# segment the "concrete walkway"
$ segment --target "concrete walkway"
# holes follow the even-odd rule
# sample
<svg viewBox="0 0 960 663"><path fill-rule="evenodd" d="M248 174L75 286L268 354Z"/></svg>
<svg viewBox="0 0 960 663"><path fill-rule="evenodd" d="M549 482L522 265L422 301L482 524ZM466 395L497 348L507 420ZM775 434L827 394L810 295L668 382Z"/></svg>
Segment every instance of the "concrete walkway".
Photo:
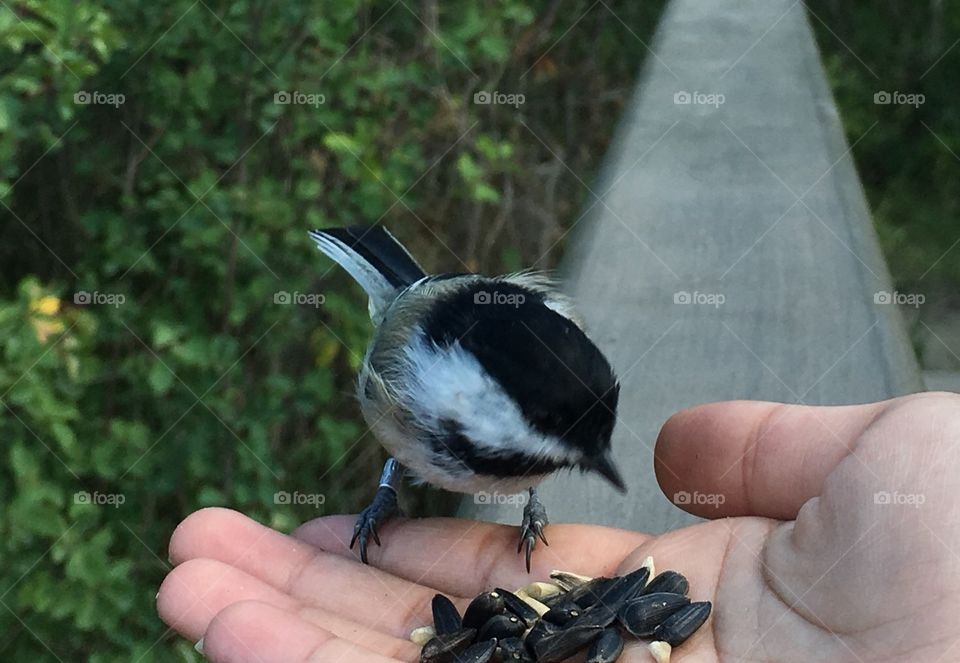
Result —
<svg viewBox="0 0 960 663"><path fill-rule="evenodd" d="M952 371L931 370L923 372L923 379L926 388L931 391L948 391L960 393L960 372Z"/></svg>

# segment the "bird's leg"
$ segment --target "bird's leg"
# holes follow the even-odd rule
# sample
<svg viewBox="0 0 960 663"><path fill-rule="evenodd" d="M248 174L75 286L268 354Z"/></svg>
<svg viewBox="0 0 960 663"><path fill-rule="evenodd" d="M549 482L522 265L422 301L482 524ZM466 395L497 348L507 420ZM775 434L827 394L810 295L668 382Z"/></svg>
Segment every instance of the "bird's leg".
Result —
<svg viewBox="0 0 960 663"><path fill-rule="evenodd" d="M365 508L358 517L350 543L351 550L358 541L361 560L364 564L368 564L367 551L368 537L372 538L377 545L381 545L376 526L401 511L398 504L397 489L401 479L402 467L397 460L391 457L386 462L383 469L377 491L370 505Z"/></svg>
<svg viewBox="0 0 960 663"><path fill-rule="evenodd" d="M524 508L521 527L520 540L518 547L518 554L525 548L526 570L530 572L531 555L538 536L545 545L549 545L542 530L549 522L545 509L538 497L535 488L531 487L529 491L529 499Z"/></svg>

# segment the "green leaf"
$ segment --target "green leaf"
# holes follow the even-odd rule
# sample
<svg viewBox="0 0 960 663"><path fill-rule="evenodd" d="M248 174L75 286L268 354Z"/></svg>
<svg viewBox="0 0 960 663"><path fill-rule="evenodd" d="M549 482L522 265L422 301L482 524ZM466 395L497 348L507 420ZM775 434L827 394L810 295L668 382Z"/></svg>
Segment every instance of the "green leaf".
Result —
<svg viewBox="0 0 960 663"><path fill-rule="evenodd" d="M154 361L151 365L150 369L147 375L147 381L153 392L158 395L163 395L170 389L175 379L174 375L164 364L159 361Z"/></svg>
<svg viewBox="0 0 960 663"><path fill-rule="evenodd" d="M76 437L71 427L64 423L58 421L51 424L51 431L54 437L62 448L67 451L72 451L76 445Z"/></svg>

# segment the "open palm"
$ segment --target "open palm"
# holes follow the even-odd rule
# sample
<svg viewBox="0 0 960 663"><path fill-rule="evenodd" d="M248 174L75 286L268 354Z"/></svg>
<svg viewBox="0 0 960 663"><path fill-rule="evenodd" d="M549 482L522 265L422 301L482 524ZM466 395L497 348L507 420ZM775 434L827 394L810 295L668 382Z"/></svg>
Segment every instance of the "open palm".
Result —
<svg viewBox="0 0 960 663"><path fill-rule="evenodd" d="M308 522L291 535L280 534L228 509L206 509L189 516L173 534L169 552L174 565L157 598L161 618L185 637L204 641L205 655L214 662L413 661L420 650L406 639L412 629L430 622L430 597L441 591L463 606L479 592L497 586L514 589L559 568L588 575L617 574L636 568L650 554L660 567L678 569L690 579L692 599L714 601L714 614L702 630L674 652L673 661L960 661L957 625L960 603L960 398L946 394L925 394L869 405L817 408L750 402L715 403L684 411L668 420L658 441L655 463L665 494L690 493L688 510L713 520L657 536L585 525L551 525L547 531L551 546L538 548L530 576L516 555L516 528L454 519L397 520L382 528L383 547L371 549L371 566L362 566L348 547L354 516L332 516ZM651 661L641 642L629 642L621 661Z"/></svg>

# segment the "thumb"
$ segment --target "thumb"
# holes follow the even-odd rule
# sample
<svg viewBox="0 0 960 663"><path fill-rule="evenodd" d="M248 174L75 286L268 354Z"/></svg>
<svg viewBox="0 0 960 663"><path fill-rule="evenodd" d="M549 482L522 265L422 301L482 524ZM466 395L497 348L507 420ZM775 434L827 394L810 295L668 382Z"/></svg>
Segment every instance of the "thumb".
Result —
<svg viewBox="0 0 960 663"><path fill-rule="evenodd" d="M655 470L661 488L673 502L688 512L707 518L753 515L785 520L795 518L803 503L820 493L824 480L843 459L853 452L861 434L893 401L847 406L817 407L754 401L729 401L696 406L673 415L664 425L657 440L655 455Z"/></svg>

